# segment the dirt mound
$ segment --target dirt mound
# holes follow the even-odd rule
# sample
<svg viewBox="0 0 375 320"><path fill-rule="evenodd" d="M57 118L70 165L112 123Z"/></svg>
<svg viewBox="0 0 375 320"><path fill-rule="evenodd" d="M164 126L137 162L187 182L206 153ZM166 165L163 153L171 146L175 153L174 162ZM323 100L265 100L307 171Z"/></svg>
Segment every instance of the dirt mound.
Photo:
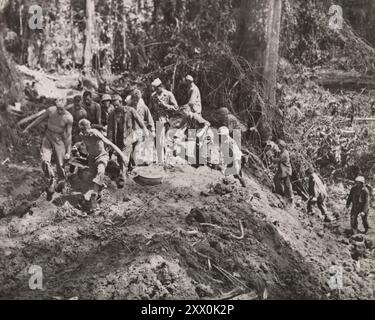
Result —
<svg viewBox="0 0 375 320"><path fill-rule="evenodd" d="M373 263L369 258L362 260L359 272L355 261L351 258L350 243L336 242L334 230L327 227L315 217L309 217L297 210L286 211L282 200L261 187L252 179L248 179L249 188L241 189L237 180L224 178L221 173L204 167L197 169L187 166L166 169L164 183L156 186L140 186L129 178L123 191L116 190L114 183L108 179L103 201L94 215L83 215L78 198L83 196L73 188L67 194L57 196L53 203L46 202L42 196L34 201L35 205L23 216L8 215L0 221L1 254L0 297L21 298L68 299L74 297L92 299L204 299L230 297L248 292L257 298L304 299L335 297L327 285L330 267L344 263L350 280L342 291L341 296L368 298L371 290L366 281ZM43 271L43 291L29 290L30 265L39 265ZM3 190L2 196L12 197Z"/></svg>

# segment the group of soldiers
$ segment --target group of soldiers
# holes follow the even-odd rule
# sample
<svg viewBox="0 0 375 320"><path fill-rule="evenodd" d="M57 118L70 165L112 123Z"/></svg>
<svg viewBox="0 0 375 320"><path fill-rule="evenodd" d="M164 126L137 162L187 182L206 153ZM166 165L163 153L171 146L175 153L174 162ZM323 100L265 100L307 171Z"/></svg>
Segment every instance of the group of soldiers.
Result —
<svg viewBox="0 0 375 320"><path fill-rule="evenodd" d="M165 88L159 78L154 80L151 84L153 92L150 98L150 108L146 105L139 88L134 88L129 96L102 94L100 104L94 101L92 93L88 91L74 97L72 105L67 105L66 99L58 99L55 106L49 108L28 130L46 120L47 124L41 147L42 168L48 183L46 190L48 200L52 200L54 192L60 192L64 190L67 177L64 166L76 154L84 154L93 176L93 187L88 202L91 209L95 209L97 204L101 199L101 192L104 187L104 179L107 165L113 154L117 154L117 160L120 170L116 183L119 189L123 188L125 179L128 172L134 164L134 152L138 144L147 139L153 138L155 143L161 147L157 149L157 163L163 163L166 150L166 134L170 129L172 116L179 115L182 120L179 125L179 132L186 136L188 129L196 130L196 140L201 140L206 135L211 124L201 116L202 108L200 91L196 85L192 76L188 75L183 79L187 84L189 98L186 104L179 106L173 93ZM228 122L222 121L223 125L218 131L222 142L231 152L232 165L237 169L234 175L244 184L240 170L241 152L235 142L230 136L230 129L225 126ZM51 164L53 154L57 170L57 179ZM84 145L84 151L78 147Z"/></svg>
<svg viewBox="0 0 375 320"><path fill-rule="evenodd" d="M188 137L190 128L195 130L196 147L199 152L202 140L212 140L212 136L209 134L211 123L202 117L202 107L200 91L189 74L184 79L188 85L188 103L179 106L174 94L166 89L160 79L155 79L151 84L153 92L150 98L150 110L143 99L141 90L135 87L129 96L102 94L100 104L95 102L90 91L85 91L82 96L75 96L71 105L67 105L66 99L59 99L54 107L48 108L45 113L33 126L47 119L47 126L41 146L42 168L45 175L48 180L47 199L51 200L54 193L63 191L67 177L64 168L65 162L78 152L77 145L84 145L87 163L93 176L91 197L87 200L92 211L101 199L101 193L105 185L104 180L107 165L112 155L116 153L120 172L116 181L118 189L123 189L127 173L134 165L134 150L146 138L150 138L161 148L156 148L157 162L162 165L165 159L167 133L171 130L173 116L179 115L181 119L178 132L173 138L180 136ZM234 138L234 130L244 134L248 129L226 108L219 108L216 115L221 152L225 155L223 174L232 175L246 188L246 183L242 176L243 151ZM287 144L280 139L277 143L278 155L272 159L277 168L274 178L275 192L285 197L289 205L293 205L292 167ZM358 176L346 203L348 208L352 205L351 214L351 225L353 232L357 232L357 218L361 216L366 233L370 227L367 220L369 208L369 192L363 176ZM307 210L310 214L316 204L327 222L331 221L326 208L327 191L323 182L313 168L309 168L305 173L308 180L308 193ZM52 155L54 155L57 171L57 180L51 165Z"/></svg>
<svg viewBox="0 0 375 320"><path fill-rule="evenodd" d="M358 233L358 218L360 217L362 221L364 229L364 233L367 233L370 228L368 221L371 194L363 176L357 176L354 186L351 189L346 202L346 209L350 211L350 220L351 230L353 234ZM285 197L291 205L293 202L293 193L291 181L292 173L292 167L289 152L287 149L287 145L283 140L279 140L277 144L279 151L279 156L273 159L274 163L276 163L278 168L274 178L275 192ZM324 218L324 222L330 222L332 221L325 204L328 196L327 190L326 186L313 167L309 167L305 172L308 188L307 213L312 214L314 205L316 205Z"/></svg>

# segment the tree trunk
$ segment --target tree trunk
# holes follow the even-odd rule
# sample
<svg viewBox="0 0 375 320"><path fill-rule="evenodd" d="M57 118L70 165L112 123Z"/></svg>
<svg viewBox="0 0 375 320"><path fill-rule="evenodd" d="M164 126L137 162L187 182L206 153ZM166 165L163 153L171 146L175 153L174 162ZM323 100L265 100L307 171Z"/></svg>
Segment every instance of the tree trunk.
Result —
<svg viewBox="0 0 375 320"><path fill-rule="evenodd" d="M1 95L0 109L4 108L9 104L13 104L18 101L21 90L20 80L18 78L17 73L12 64L10 63L5 50L3 42L3 36L1 28L0 31L0 72L1 76L0 83L0 97Z"/></svg>
<svg viewBox="0 0 375 320"><path fill-rule="evenodd" d="M375 25L375 2L370 0L368 4L368 12L367 10L368 16L367 34L367 38L374 47L375 44L375 36L373 30L375 29L373 29Z"/></svg>
<svg viewBox="0 0 375 320"><path fill-rule="evenodd" d="M84 54L84 68L86 72L90 72L92 69L92 37L94 30L94 16L95 12L94 1L92 0L86 0L86 34Z"/></svg>
<svg viewBox="0 0 375 320"><path fill-rule="evenodd" d="M261 122L259 127L263 140L270 138L271 133L275 126L276 113L276 91L277 69L279 57L278 52L279 48L280 26L281 18L282 0L241 0L238 28L238 50L241 55L254 65L259 75L264 90L262 96L263 101Z"/></svg>
<svg viewBox="0 0 375 320"><path fill-rule="evenodd" d="M126 37L127 29L126 10L127 0L123 0L123 4L122 21L122 30L123 48L123 60L122 62L124 69L127 69L127 51L128 53L127 45L127 41ZM138 3L137 6L138 8Z"/></svg>

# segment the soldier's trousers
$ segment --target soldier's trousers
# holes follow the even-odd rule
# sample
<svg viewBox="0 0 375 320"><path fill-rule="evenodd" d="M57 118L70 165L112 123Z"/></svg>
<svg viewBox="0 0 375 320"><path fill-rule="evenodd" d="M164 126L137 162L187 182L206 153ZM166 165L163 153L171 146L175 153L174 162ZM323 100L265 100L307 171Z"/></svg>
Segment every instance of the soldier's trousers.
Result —
<svg viewBox="0 0 375 320"><path fill-rule="evenodd" d="M97 186L102 187L104 184L105 170L109 160L109 157L107 153L105 153L95 158L89 156L88 158L88 162L90 170L93 176L94 176L93 181Z"/></svg>
<svg viewBox="0 0 375 320"><path fill-rule="evenodd" d="M51 165L52 155L54 155L57 170L58 178L61 179L65 179L64 162L64 158L66 151L65 143L64 140L64 136L61 134L54 133L48 130L47 130L42 142L41 151L42 164L41 165L46 178L52 181L54 177L54 172Z"/></svg>
<svg viewBox="0 0 375 320"><path fill-rule="evenodd" d="M134 143L126 145L121 148L123 155L124 153L125 159L127 161L124 162L122 158L119 156L117 157L120 168L120 172L121 172L119 179L119 181L124 181L124 175L125 175L132 157L134 150L138 142L139 141L134 142ZM125 173L124 171L125 169Z"/></svg>
<svg viewBox="0 0 375 320"><path fill-rule="evenodd" d="M159 120L156 124L156 137L155 141L156 145L156 150L158 163L164 163L166 159L165 158L166 155L167 133L170 127L170 123Z"/></svg>
<svg viewBox="0 0 375 320"><path fill-rule="evenodd" d="M325 198L321 196L318 196L316 203L318 207L322 214L322 215L326 215L327 210L326 209L325 202ZM308 213L311 213L312 211L312 207L314 206L315 202L312 201L312 199L309 199L307 203L307 209Z"/></svg>
<svg viewBox="0 0 375 320"><path fill-rule="evenodd" d="M293 199L293 194L291 181L289 176L284 177L280 177L277 173L274 178L275 189L276 193L277 193L285 197L290 201L294 200Z"/></svg>
<svg viewBox="0 0 375 320"><path fill-rule="evenodd" d="M352 211L350 217L350 221L352 230L357 230L358 226L358 216L360 212ZM367 213L363 216L361 216L362 222L363 223L363 227L367 230L369 228L368 219L368 213Z"/></svg>

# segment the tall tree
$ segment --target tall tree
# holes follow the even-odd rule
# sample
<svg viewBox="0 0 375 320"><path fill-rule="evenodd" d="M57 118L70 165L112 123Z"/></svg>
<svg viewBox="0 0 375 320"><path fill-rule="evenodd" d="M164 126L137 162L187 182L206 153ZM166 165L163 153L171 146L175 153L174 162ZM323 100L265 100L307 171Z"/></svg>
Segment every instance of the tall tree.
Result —
<svg viewBox="0 0 375 320"><path fill-rule="evenodd" d="M262 96L263 103L262 106L262 115L260 119L259 128L263 139L267 139L270 137L276 116L276 87L279 44L282 4L282 0L241 0L238 25L238 50L240 54L255 66L264 89Z"/></svg>
<svg viewBox="0 0 375 320"><path fill-rule="evenodd" d="M91 71L92 69L92 38L94 30L94 25L95 9L94 0L86 0L86 33L85 38L84 59L84 67L85 71Z"/></svg>
<svg viewBox="0 0 375 320"><path fill-rule="evenodd" d="M127 31L127 23L126 16L127 12L126 11L128 0L123 0L122 19L122 31L123 49L123 59L122 63L124 68L126 68L127 64L127 51L128 53L127 44L127 39L126 35ZM138 2L137 4L137 9L138 7Z"/></svg>

